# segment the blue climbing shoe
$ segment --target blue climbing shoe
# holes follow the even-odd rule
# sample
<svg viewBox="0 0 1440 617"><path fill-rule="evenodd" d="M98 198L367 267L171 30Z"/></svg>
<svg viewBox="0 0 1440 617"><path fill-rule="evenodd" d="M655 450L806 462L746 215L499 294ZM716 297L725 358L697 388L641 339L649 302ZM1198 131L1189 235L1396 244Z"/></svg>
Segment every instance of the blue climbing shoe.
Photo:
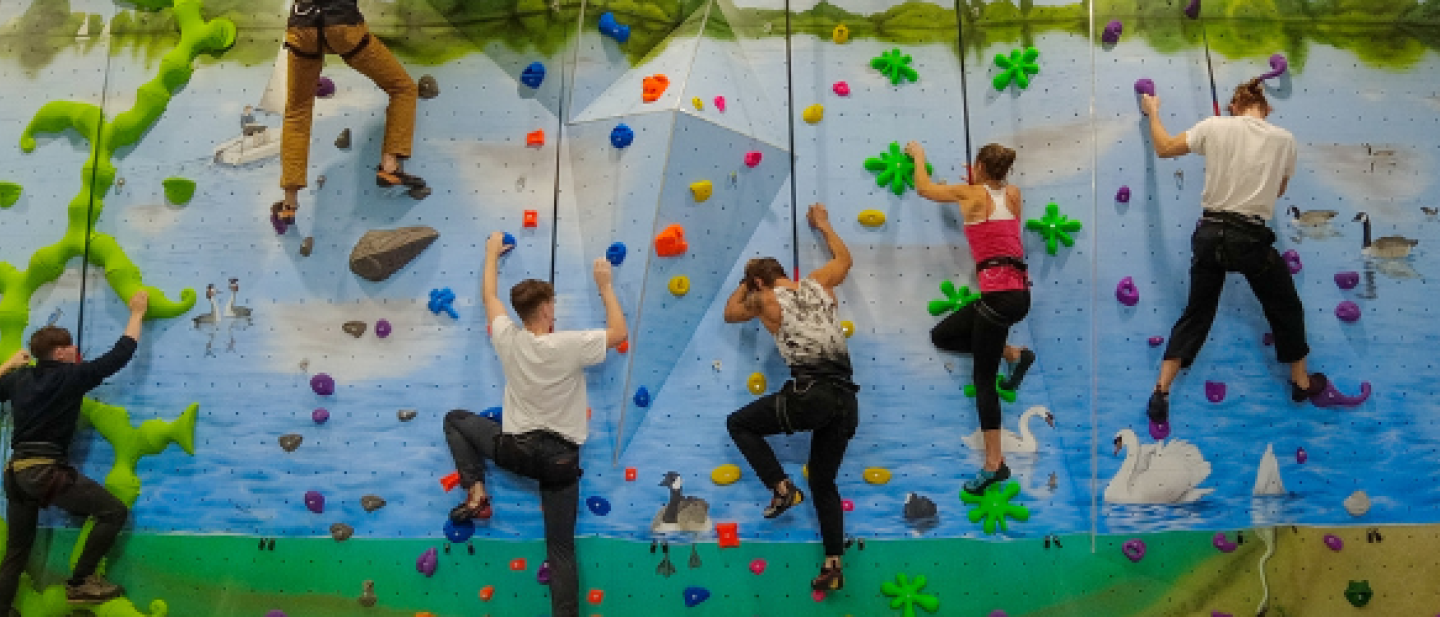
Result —
<svg viewBox="0 0 1440 617"><path fill-rule="evenodd" d="M982 468L974 478L965 482L963 489L970 494L978 496L983 495L988 488L993 484L1005 481L1011 477L1011 471L1003 460L999 467L994 471L987 471Z"/></svg>

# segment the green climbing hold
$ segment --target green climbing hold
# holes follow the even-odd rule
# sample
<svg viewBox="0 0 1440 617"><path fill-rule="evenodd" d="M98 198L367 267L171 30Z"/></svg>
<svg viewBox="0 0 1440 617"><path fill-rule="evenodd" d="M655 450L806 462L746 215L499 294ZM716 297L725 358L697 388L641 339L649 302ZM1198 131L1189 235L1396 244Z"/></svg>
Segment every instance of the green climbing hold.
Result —
<svg viewBox="0 0 1440 617"><path fill-rule="evenodd" d="M197 184L192 180L186 178L174 177L164 179L163 184L166 198L169 203L177 205L185 205L193 198Z"/></svg>
<svg viewBox="0 0 1440 617"><path fill-rule="evenodd" d="M868 158L864 163L865 169L877 173L877 186L889 186L896 195L903 195L907 188L914 188L914 161L909 155L904 153L897 142L892 142L887 151L883 151L876 157ZM927 162L927 172L933 173L933 166Z"/></svg>
<svg viewBox="0 0 1440 617"><path fill-rule="evenodd" d="M1012 51L1008 57L1003 54L997 54L995 58L995 64L1003 70L994 77L993 84L996 91L1002 91L1013 81L1020 89L1027 89L1030 82L1029 76L1039 72L1038 57L1040 52L1034 47L1029 47L1022 50L1018 48Z"/></svg>
<svg viewBox="0 0 1440 617"><path fill-rule="evenodd" d="M1008 403L1014 403L1017 398L1017 390L1005 389L1002 385L1005 377L997 375L995 388L997 393L1001 399ZM977 390L975 384L968 384L963 387L963 392L966 397L972 398L976 397Z"/></svg>
<svg viewBox="0 0 1440 617"><path fill-rule="evenodd" d="M16 204L23 190L21 185L10 182L0 182L0 208L8 208Z"/></svg>
<svg viewBox="0 0 1440 617"><path fill-rule="evenodd" d="M899 85L902 80L913 82L918 81L918 72L908 64L913 60L910 55L901 53L900 49L896 48L885 52L870 61L870 66L878 70L889 78L893 85Z"/></svg>
<svg viewBox="0 0 1440 617"><path fill-rule="evenodd" d="M939 607L939 598L930 594L921 593L927 582L925 575L917 575L912 581L905 573L898 573L894 583L887 581L882 583L881 590L884 595L892 597L889 603L891 609L903 608L903 617L913 617L917 614L915 610L917 606L931 612L937 611Z"/></svg>
<svg viewBox="0 0 1440 617"><path fill-rule="evenodd" d="M947 280L940 283L940 291L945 297L941 299L931 300L928 304L928 311L933 316L939 316L953 311L957 311L974 301L980 299L980 294L969 290L968 286L962 286L957 290L953 282Z"/></svg>
<svg viewBox="0 0 1440 617"><path fill-rule="evenodd" d="M1069 234L1081 230L1082 223L1060 213L1057 203L1051 202L1046 207L1045 214L1042 218L1026 220L1025 228L1038 233L1045 239L1048 254L1054 255L1057 251L1057 243L1063 243L1066 247L1073 246L1074 241Z"/></svg>
<svg viewBox="0 0 1440 617"><path fill-rule="evenodd" d="M1007 531L1006 517L1022 522L1027 521L1030 514L1028 508L1008 503L1020 493L1021 488L1018 482L1004 482L990 485L982 496L975 496L961 488L960 497L963 502L972 506L967 518L973 523L982 521L983 530L987 534L994 534L997 527L1001 531Z"/></svg>

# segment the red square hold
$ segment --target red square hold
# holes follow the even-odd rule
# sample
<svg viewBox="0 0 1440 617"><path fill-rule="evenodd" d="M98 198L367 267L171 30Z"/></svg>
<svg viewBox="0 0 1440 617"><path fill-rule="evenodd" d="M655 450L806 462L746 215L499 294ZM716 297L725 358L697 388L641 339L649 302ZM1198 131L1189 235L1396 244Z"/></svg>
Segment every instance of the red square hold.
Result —
<svg viewBox="0 0 1440 617"><path fill-rule="evenodd" d="M543 130L537 130L527 134L526 139L527 146L536 147L543 146L545 143L545 136Z"/></svg>
<svg viewBox="0 0 1440 617"><path fill-rule="evenodd" d="M721 548L734 548L739 547L740 543L738 536L738 523L732 522L726 523L717 523L715 525L718 538L718 543Z"/></svg>
<svg viewBox="0 0 1440 617"><path fill-rule="evenodd" d="M538 212L535 210L525 210L524 213L523 226L527 228L534 228L538 226Z"/></svg>
<svg viewBox="0 0 1440 617"><path fill-rule="evenodd" d="M625 481L634 481L637 479L638 475L637 469L633 467L629 467L625 469Z"/></svg>

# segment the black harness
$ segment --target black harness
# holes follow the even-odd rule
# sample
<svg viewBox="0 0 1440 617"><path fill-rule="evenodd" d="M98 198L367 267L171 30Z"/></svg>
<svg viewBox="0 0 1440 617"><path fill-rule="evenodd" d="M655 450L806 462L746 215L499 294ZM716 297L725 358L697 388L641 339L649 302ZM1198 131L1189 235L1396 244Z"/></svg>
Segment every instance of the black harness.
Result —
<svg viewBox="0 0 1440 617"><path fill-rule="evenodd" d="M297 49L287 41L285 47L293 54L299 57L313 60L324 58L325 49L329 46L324 34L324 28L339 25L361 25L365 21L354 0L297 0L293 6L287 25L292 28L315 28L317 37L317 52L309 52ZM371 35L367 32L352 50L344 52L336 51L343 59L348 60L364 50L371 42Z"/></svg>

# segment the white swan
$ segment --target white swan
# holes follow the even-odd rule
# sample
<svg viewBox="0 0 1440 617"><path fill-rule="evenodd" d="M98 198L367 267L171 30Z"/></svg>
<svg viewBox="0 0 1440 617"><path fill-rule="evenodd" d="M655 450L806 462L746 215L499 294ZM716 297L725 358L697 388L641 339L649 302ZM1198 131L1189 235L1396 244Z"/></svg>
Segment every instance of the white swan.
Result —
<svg viewBox="0 0 1440 617"><path fill-rule="evenodd" d="M1196 488L1211 473L1211 466L1197 447L1183 440L1174 440L1152 444L1141 444L1135 432L1129 428L1117 432L1114 442L1116 455L1125 448L1126 457L1120 469L1105 489L1104 498L1107 502L1160 504L1194 502L1213 492L1213 488Z"/></svg>
<svg viewBox="0 0 1440 617"><path fill-rule="evenodd" d="M1268 444L1257 470L1256 478L1252 494L1256 496L1264 496L1283 495L1287 494L1279 472L1278 462L1273 451L1273 444Z"/></svg>
<svg viewBox="0 0 1440 617"><path fill-rule="evenodd" d="M1029 427L1030 419L1036 416L1041 416L1049 426L1054 427L1054 416L1049 410L1042 406L1032 406L1019 418L1020 434L1002 428L1001 434L1002 452L1023 453L1035 453L1038 449L1039 443ZM984 451L983 432L978 429L961 439L963 444L972 449Z"/></svg>

